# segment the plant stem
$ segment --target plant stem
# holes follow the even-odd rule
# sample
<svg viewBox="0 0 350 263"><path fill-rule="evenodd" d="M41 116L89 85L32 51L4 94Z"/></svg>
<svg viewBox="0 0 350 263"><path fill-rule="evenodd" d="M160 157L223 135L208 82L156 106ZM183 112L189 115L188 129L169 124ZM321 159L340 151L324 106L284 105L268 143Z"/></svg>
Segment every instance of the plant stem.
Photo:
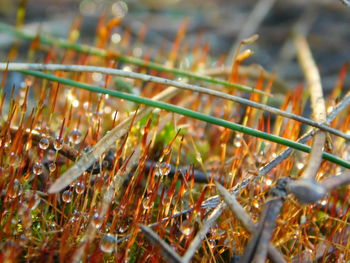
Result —
<svg viewBox="0 0 350 263"><path fill-rule="evenodd" d="M74 65L47 64L25 63L0 63L0 70L18 71L21 70L44 70L55 71L57 70L79 72L97 72L110 75L114 75L123 77L136 79L153 82L193 91L202 93L233 101L251 107L274 114L295 120L320 129L341 137L350 141L350 136L325 124L327 122L317 122L307 118L273 107L260 103L255 102L250 100L215 90L204 88L199 86L171 80L154 76L127 71L103 67L90 66Z"/></svg>
<svg viewBox="0 0 350 263"><path fill-rule="evenodd" d="M113 90L104 89L99 87L90 85L44 73L41 72L24 70L19 72L41 78L62 83L71 86L91 91L97 93L108 94L111 96L116 97L137 103L138 104L142 104L153 107L176 113L189 117L200 120L236 131L283 145L290 147L294 149L309 153L311 151L311 147L291 140L267 133L251 128L225 120L191 110L181 107L158 101ZM322 154L323 159L330 161L346 168L350 168L350 163L338 157L328 153L324 152Z"/></svg>
<svg viewBox="0 0 350 263"><path fill-rule="evenodd" d="M186 77L197 80L220 85L237 89L248 92L254 92L265 95L272 95L263 91L257 90L253 88L247 86L218 79L210 77L199 75L193 73L172 68L165 67L157 63L144 61L144 60L129 56L124 56L116 52L95 47L76 43L72 43L68 41L63 39L59 39L52 37L27 33L21 30L16 29L16 28L6 24L0 22L0 32L5 32L15 36L18 38L28 40L33 40L37 38L42 44L53 46L57 46L63 48L76 50L76 51L93 55L104 57L112 58L118 60L122 62L144 67L150 68L159 71L164 72L171 73L177 76Z"/></svg>

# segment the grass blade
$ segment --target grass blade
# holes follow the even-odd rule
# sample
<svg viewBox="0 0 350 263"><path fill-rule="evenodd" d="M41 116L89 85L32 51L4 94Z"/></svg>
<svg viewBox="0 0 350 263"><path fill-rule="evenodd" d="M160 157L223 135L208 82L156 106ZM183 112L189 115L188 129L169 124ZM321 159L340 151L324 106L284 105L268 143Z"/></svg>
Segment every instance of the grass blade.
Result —
<svg viewBox="0 0 350 263"><path fill-rule="evenodd" d="M136 58L129 56L124 56L118 53L107 50L102 49L91 46L74 43L69 42L69 41L46 36L27 33L9 25L0 22L0 32L5 32L13 35L21 39L29 40L33 40L37 38L42 44L53 46L58 46L62 48L71 49L75 50L79 52L85 53L102 57L112 57L117 60L127 63L139 66L146 67L159 71L164 72L171 73L178 76L186 77L197 80L220 85L237 89L248 92L254 92L265 95L271 95L264 92L247 86L205 76L195 74L177 69L169 68L165 67L160 64L152 62L145 62L144 60Z"/></svg>
<svg viewBox="0 0 350 263"><path fill-rule="evenodd" d="M309 119L283 110L236 96L225 93L215 90L205 88L198 86L154 76L116 69L94 66L72 65L48 64L20 63L0 63L0 70L18 71L21 70L44 70L55 71L57 70L79 72L97 72L105 74L118 76L163 84L210 95L229 100L248 106L298 121L320 129L344 138L350 141L350 136L338 130L331 128L320 121L318 122Z"/></svg>
<svg viewBox="0 0 350 263"><path fill-rule="evenodd" d="M35 71L30 71L26 70L21 72L24 74L30 75L41 78L59 82L71 86L87 90L98 93L106 94L140 104L158 108L183 115L189 117L200 120L236 131L283 145L290 147L294 149L309 153L312 150L309 146L287 139L267 133L251 128L225 120L180 107L170 104L142 97L113 90L104 89L99 87L86 84L48 74ZM329 153L323 152L322 155L323 159L330 161L346 168L350 168L350 163L340 158Z"/></svg>

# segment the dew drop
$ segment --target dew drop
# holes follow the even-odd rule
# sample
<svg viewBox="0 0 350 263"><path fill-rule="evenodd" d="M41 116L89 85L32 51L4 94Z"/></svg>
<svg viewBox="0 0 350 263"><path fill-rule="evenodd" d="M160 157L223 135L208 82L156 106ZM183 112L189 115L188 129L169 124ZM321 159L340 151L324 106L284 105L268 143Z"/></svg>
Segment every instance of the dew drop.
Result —
<svg viewBox="0 0 350 263"><path fill-rule="evenodd" d="M141 47L135 47L132 52L133 54L133 56L137 57L141 57L143 53L143 51Z"/></svg>
<svg viewBox="0 0 350 263"><path fill-rule="evenodd" d="M9 161L9 165L16 167L20 165L21 161L20 155L18 155L14 152L11 152L10 154Z"/></svg>
<svg viewBox="0 0 350 263"><path fill-rule="evenodd" d="M75 210L74 209L73 216L74 221L76 221L80 218L81 214L79 211Z"/></svg>
<svg viewBox="0 0 350 263"><path fill-rule="evenodd" d="M258 162L259 164L263 164L262 163L266 162L265 157L265 153L263 151L259 151L256 155L255 153L256 162Z"/></svg>
<svg viewBox="0 0 350 263"><path fill-rule="evenodd" d="M124 17L128 11L128 7L126 3L123 1L118 1L114 3L111 8L112 13L115 17L120 18Z"/></svg>
<svg viewBox="0 0 350 263"><path fill-rule="evenodd" d="M180 230L184 235L188 236L193 232L193 228L192 224L189 220L185 220L185 222L184 220L180 226Z"/></svg>
<svg viewBox="0 0 350 263"><path fill-rule="evenodd" d="M66 203L70 203L72 201L72 197L73 195L71 191L69 190L67 190L63 192L62 195L62 201Z"/></svg>
<svg viewBox="0 0 350 263"><path fill-rule="evenodd" d="M108 233L104 235L101 241L100 247L102 251L106 253L110 253L114 250L116 242L116 237L115 239L114 235Z"/></svg>
<svg viewBox="0 0 350 263"><path fill-rule="evenodd" d="M161 162L163 163L160 163L158 167L159 175L164 176L168 175L170 173L171 169L171 165L165 162Z"/></svg>
<svg viewBox="0 0 350 263"><path fill-rule="evenodd" d="M91 121L94 123L98 123L99 122L101 118L101 114L99 112L95 112L92 114Z"/></svg>
<svg viewBox="0 0 350 263"><path fill-rule="evenodd" d="M203 161L202 157L200 153L197 153L196 156L196 160L199 162L197 163L202 163Z"/></svg>
<svg viewBox="0 0 350 263"><path fill-rule="evenodd" d="M272 153L270 157L270 161L271 161L277 157L277 153L273 152L275 153Z"/></svg>
<svg viewBox="0 0 350 263"><path fill-rule="evenodd" d="M216 243L215 239L210 239L209 242L210 248L213 249L215 248L216 244Z"/></svg>
<svg viewBox="0 0 350 263"><path fill-rule="evenodd" d="M103 77L103 75L101 73L95 72L92 74L92 78L95 82L99 82L102 81Z"/></svg>
<svg viewBox="0 0 350 263"><path fill-rule="evenodd" d="M43 169L42 164L38 162L34 164L33 169L33 173L36 175L40 175L42 173Z"/></svg>
<svg viewBox="0 0 350 263"><path fill-rule="evenodd" d="M43 150L45 150L49 147L50 143L48 138L44 137L40 139L39 144L39 148Z"/></svg>
<svg viewBox="0 0 350 263"><path fill-rule="evenodd" d="M327 114L330 114L334 109L334 107L333 106L329 106L327 109Z"/></svg>
<svg viewBox="0 0 350 263"><path fill-rule="evenodd" d="M100 228L102 223L101 222L101 218L99 214L98 213L94 213L92 220L92 223L95 228L98 229Z"/></svg>
<svg viewBox="0 0 350 263"><path fill-rule="evenodd" d="M241 134L237 134L235 137L233 142L234 146L238 148L242 146L242 136Z"/></svg>
<svg viewBox="0 0 350 263"><path fill-rule="evenodd" d="M1 138L0 141L0 145L5 148L9 148L9 145L10 147L12 141L11 137L12 136L8 134L8 135L5 136L5 138Z"/></svg>
<svg viewBox="0 0 350 263"><path fill-rule="evenodd" d="M34 81L34 78L32 76L28 76L25 80L25 85L28 86L29 86L33 85Z"/></svg>
<svg viewBox="0 0 350 263"><path fill-rule="evenodd" d="M52 231L55 231L57 227L57 224L54 222L49 225L49 229Z"/></svg>
<svg viewBox="0 0 350 263"><path fill-rule="evenodd" d="M68 136L68 139L70 143L75 144L75 145L80 143L81 142L82 134L78 129L75 129L71 131Z"/></svg>
<svg viewBox="0 0 350 263"><path fill-rule="evenodd" d="M303 170L304 164L302 162L298 162L296 165L297 169L301 170L302 168Z"/></svg>
<svg viewBox="0 0 350 263"><path fill-rule="evenodd" d="M49 161L54 161L56 157L56 152L54 150L50 149L49 149L46 156Z"/></svg>
<svg viewBox="0 0 350 263"><path fill-rule="evenodd" d="M260 206L259 201L257 199L253 199L252 203L255 208L259 208Z"/></svg>
<svg viewBox="0 0 350 263"><path fill-rule="evenodd" d="M29 239L28 239L27 235L23 234L22 233L19 237L19 244L22 246L26 244L27 243Z"/></svg>
<svg viewBox="0 0 350 263"><path fill-rule="evenodd" d="M118 232L120 234L122 234L126 232L127 230L127 226L125 225L126 226L121 225L120 227L119 225Z"/></svg>
<svg viewBox="0 0 350 263"><path fill-rule="evenodd" d="M59 137L58 137L54 140L53 144L56 151L61 150L63 147L63 139Z"/></svg>
<svg viewBox="0 0 350 263"><path fill-rule="evenodd" d="M147 197L143 200L143 204L142 202L144 209L148 210L146 209L150 209L152 208L154 204L150 198L151 197Z"/></svg>
<svg viewBox="0 0 350 263"><path fill-rule="evenodd" d="M80 103L79 100L75 99L72 101L72 106L76 108L78 107Z"/></svg>
<svg viewBox="0 0 350 263"><path fill-rule="evenodd" d="M23 203L19 208L18 213L20 216L22 223L25 228L29 228L30 227L32 223L32 219L30 211L27 204Z"/></svg>
<svg viewBox="0 0 350 263"><path fill-rule="evenodd" d="M50 162L48 166L49 167L49 171L51 172L54 172L56 169L56 163L54 162Z"/></svg>
<svg viewBox="0 0 350 263"><path fill-rule="evenodd" d="M267 186L270 186L272 184L272 180L270 179L266 179L266 181L265 182Z"/></svg>
<svg viewBox="0 0 350 263"><path fill-rule="evenodd" d="M9 189L8 194L7 192L8 197L10 197L12 199L16 198L20 195L22 194L22 186L18 179L14 179L12 187L12 189Z"/></svg>
<svg viewBox="0 0 350 263"><path fill-rule="evenodd" d="M111 40L113 44L118 44L120 42L121 38L120 34L116 33L113 33L111 36Z"/></svg>
<svg viewBox="0 0 350 263"><path fill-rule="evenodd" d="M88 101L87 101L83 103L83 109L87 111L90 110L90 105Z"/></svg>
<svg viewBox="0 0 350 263"><path fill-rule="evenodd" d="M164 206L168 206L171 202L171 198L168 196L164 196L162 200L162 205Z"/></svg>
<svg viewBox="0 0 350 263"><path fill-rule="evenodd" d="M75 192L79 195L83 193L85 189L85 185L83 183L79 182L78 182L75 187Z"/></svg>

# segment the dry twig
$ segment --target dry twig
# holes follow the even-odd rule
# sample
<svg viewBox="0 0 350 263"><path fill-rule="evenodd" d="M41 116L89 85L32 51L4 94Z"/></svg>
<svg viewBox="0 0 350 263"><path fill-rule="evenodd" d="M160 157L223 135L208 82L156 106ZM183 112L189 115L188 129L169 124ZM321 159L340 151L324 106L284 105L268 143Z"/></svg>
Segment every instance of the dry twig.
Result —
<svg viewBox="0 0 350 263"><path fill-rule="evenodd" d="M297 53L299 61L301 65L310 90L311 104L315 120L322 123L326 122L326 110L325 101L324 101L320 75L311 53L310 49L304 37L300 35L295 35L295 44L297 48ZM326 134L322 131L318 131L315 135L311 150L310 157L307 167L303 175L303 178L308 179L314 178L318 170L322 160L322 152L325 142L326 138Z"/></svg>
<svg viewBox="0 0 350 263"><path fill-rule="evenodd" d="M216 182L215 184L219 192L219 193L224 200L227 205L231 210L237 218L248 231L253 235L256 230L257 232L257 227L250 217L233 195L229 195L231 194L220 184ZM285 262L285 261L283 257L279 251L274 247L272 243L271 242L268 246L268 255L272 261L276 263L281 262Z"/></svg>
<svg viewBox="0 0 350 263"><path fill-rule="evenodd" d="M160 246L161 248L161 252L168 262L180 263L183 262L182 258L161 238L150 228L148 226L140 225L140 228L146 237L148 239L153 243L154 243Z"/></svg>
<svg viewBox="0 0 350 263"><path fill-rule="evenodd" d="M342 132L332 128L322 122L317 122L301 116L270 106L229 94L225 93L219 91L181 82L158 77L150 75L115 69L103 67L76 65L45 64L19 63L0 63L0 70L18 71L19 70L46 70L55 71L59 70L63 71L86 72L97 72L105 74L118 76L152 82L177 87L183 89L210 95L225 99L271 113L295 120L326 131L349 140L350 140L350 136Z"/></svg>

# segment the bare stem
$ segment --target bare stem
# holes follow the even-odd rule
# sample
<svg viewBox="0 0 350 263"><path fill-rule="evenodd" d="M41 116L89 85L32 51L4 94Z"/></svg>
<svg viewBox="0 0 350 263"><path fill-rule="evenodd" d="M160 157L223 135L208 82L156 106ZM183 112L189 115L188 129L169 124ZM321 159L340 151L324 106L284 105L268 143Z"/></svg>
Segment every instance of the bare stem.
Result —
<svg viewBox="0 0 350 263"><path fill-rule="evenodd" d="M318 122L274 107L259 103L246 99L219 91L181 82L155 76L133 72L110 68L93 66L73 65L47 64L25 63L0 63L0 70L18 71L23 70L60 71L89 72L95 72L122 77L142 80L144 81L157 83L176 87L182 89L189 90L218 97L258 109L264 111L298 121L305 124L315 127L341 137L350 140L350 136L338 130L332 128L325 124L325 122Z"/></svg>

